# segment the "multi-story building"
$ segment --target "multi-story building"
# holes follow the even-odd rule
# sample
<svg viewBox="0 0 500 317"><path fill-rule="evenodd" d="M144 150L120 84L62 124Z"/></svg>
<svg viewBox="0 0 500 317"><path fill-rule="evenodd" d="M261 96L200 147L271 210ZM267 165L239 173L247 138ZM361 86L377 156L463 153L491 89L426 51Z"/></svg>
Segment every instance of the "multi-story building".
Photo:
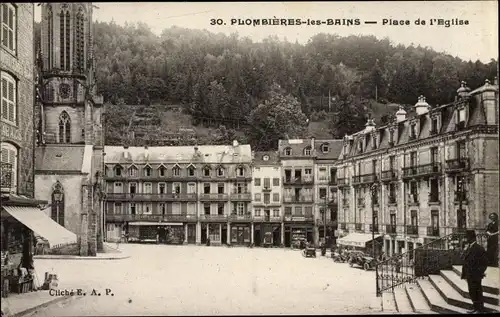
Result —
<svg viewBox="0 0 500 317"><path fill-rule="evenodd" d="M278 151L282 166L282 179L283 193L282 195L284 211L284 245L288 247L293 241L294 237L303 236L310 242L317 244L314 233L314 214L313 210L314 204L314 166L315 148L314 139L292 139L288 140L279 140Z"/></svg>
<svg viewBox="0 0 500 317"><path fill-rule="evenodd" d="M249 145L241 145L235 140L232 146L207 146L124 147L105 146L106 216L106 240L111 241L119 239L124 233L128 234L130 240L158 240L170 243L206 243L209 238L212 244L250 244L252 239L251 194L251 151Z"/></svg>
<svg viewBox="0 0 500 317"><path fill-rule="evenodd" d="M274 151L268 151L264 152L253 152L253 163L252 172L253 180L252 189L253 199L252 203L253 207L254 235L254 242L256 246L272 244L274 246L280 246L284 240L284 230L282 206L282 177L281 166L278 153Z"/></svg>
<svg viewBox="0 0 500 317"><path fill-rule="evenodd" d="M33 231L45 238L51 247L76 242L76 235L62 228L42 212L39 207L43 205L47 205L47 201L34 199L35 194L34 181L34 123L35 78L34 67L35 54L34 45L34 4L26 3L2 3L0 7L0 26L2 30L0 37L0 96L1 100L0 115L0 184L1 238L2 262L4 258L4 252L8 252L12 266L2 264L2 276L10 276L4 280L17 280L11 274L17 275L17 267L32 268L33 240ZM3 284L3 292L8 284Z"/></svg>
<svg viewBox="0 0 500 317"><path fill-rule="evenodd" d="M485 228L488 212L498 212L498 86L487 81L485 85L471 92L463 82L453 103L431 108L422 95L414 107L414 115L408 116L402 107L396 114L396 120L385 126L377 128L373 120L369 120L365 130L345 137L341 156L337 166L340 210L339 215L340 228L347 232L365 232L367 241L371 239L372 230L383 237L383 250L390 255L412 250L417 246L456 231L467 228L481 230Z"/></svg>
<svg viewBox="0 0 500 317"><path fill-rule="evenodd" d="M340 154L342 149L343 141L331 139L327 140L319 140L314 140L315 155L314 176L314 189L316 197L314 210L317 227L315 241L321 241L334 242L335 238L335 232L337 229L337 214L338 208L337 189L337 170L336 163Z"/></svg>

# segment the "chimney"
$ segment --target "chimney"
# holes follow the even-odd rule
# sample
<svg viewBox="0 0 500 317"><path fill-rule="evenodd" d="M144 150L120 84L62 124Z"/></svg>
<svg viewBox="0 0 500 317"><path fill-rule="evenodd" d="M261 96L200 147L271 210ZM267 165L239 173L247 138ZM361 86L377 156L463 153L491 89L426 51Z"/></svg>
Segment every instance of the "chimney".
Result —
<svg viewBox="0 0 500 317"><path fill-rule="evenodd" d="M406 120L406 112L402 106L400 106L398 111L396 113L396 120L398 123L403 121Z"/></svg>
<svg viewBox="0 0 500 317"><path fill-rule="evenodd" d="M376 125L374 121L375 120L370 118L367 121L366 125L365 123L365 133L368 133L374 131L376 127Z"/></svg>
<svg viewBox="0 0 500 317"><path fill-rule="evenodd" d="M415 105L415 110L418 116L426 113L428 113L429 109L430 109L430 105L426 102L426 98L422 95L418 97L418 101Z"/></svg>
<svg viewBox="0 0 500 317"><path fill-rule="evenodd" d="M457 90L457 94L459 98L463 98L467 97L470 91L470 88L466 86L466 82L464 81L461 82L461 87Z"/></svg>
<svg viewBox="0 0 500 317"><path fill-rule="evenodd" d="M315 138L313 137L311 137L310 142L311 142L310 147L311 145L311 152L313 152L315 148Z"/></svg>

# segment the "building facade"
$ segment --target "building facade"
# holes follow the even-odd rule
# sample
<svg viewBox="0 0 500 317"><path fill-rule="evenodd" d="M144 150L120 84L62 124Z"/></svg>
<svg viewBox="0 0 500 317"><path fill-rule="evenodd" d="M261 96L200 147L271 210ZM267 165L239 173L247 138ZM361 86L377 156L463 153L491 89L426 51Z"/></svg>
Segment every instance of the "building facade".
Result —
<svg viewBox="0 0 500 317"><path fill-rule="evenodd" d="M485 85L473 91L466 87L465 83L458 89L456 100L449 104L431 108L422 95L413 108L414 114L409 117L402 107L396 114L394 122L379 128L369 119L364 130L344 138L342 153L337 164L339 193L339 221L342 234L355 232L376 233L383 236L383 245L380 249L390 255L409 251L432 240L466 228L481 231L485 229L488 213L498 211L498 86L487 81Z"/></svg>
<svg viewBox="0 0 500 317"><path fill-rule="evenodd" d="M251 189L251 151L249 145L240 145L236 141L230 146L119 147L115 146L106 146L105 169L106 195L106 241L116 241L126 233L131 241L138 240L142 241L147 240L169 243L190 243L203 244L210 240L210 244L252 244Z"/></svg>
<svg viewBox="0 0 500 317"><path fill-rule="evenodd" d="M252 189L253 199L252 203L253 207L253 214L254 225L253 238L255 246L282 246L284 239L284 229L282 203L282 175L281 166L278 153L275 151L268 151L264 152L253 152L252 174L253 178Z"/></svg>
<svg viewBox="0 0 500 317"><path fill-rule="evenodd" d="M104 153L103 106L102 97L96 95L95 66L93 52L92 3L42 3L41 50L37 60L40 74L37 89L39 93L36 108L35 124L38 130L35 158L36 175L35 179L36 197L51 202L51 207L46 213L60 224L78 235L81 255L95 255L98 249L102 248L102 232L103 222L101 185Z"/></svg>

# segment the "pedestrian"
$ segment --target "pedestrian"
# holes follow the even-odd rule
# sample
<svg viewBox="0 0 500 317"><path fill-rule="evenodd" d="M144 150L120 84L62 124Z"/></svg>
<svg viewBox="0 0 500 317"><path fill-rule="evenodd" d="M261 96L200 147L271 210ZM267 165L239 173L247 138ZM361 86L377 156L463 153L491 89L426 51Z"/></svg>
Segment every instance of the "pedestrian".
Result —
<svg viewBox="0 0 500 317"><path fill-rule="evenodd" d="M488 260L487 254L483 247L478 244L476 240L476 235L474 230L466 230L466 237L468 245L463 255L464 265L463 263L461 278L467 280L469 294L474 308L467 313L480 313L484 311L484 304L482 284L482 280L485 276Z"/></svg>
<svg viewBox="0 0 500 317"><path fill-rule="evenodd" d="M487 243L488 265L491 266L498 267L498 216L496 213L492 213L488 216L490 221L486 229L487 239Z"/></svg>

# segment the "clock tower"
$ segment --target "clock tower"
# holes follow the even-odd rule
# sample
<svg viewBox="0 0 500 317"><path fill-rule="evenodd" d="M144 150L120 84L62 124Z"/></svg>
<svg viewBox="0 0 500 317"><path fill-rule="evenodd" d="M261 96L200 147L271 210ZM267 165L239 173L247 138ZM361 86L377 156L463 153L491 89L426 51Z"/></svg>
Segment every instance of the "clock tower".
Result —
<svg viewBox="0 0 500 317"><path fill-rule="evenodd" d="M74 2L70 3L42 3L41 45L38 49L37 64L38 68L36 113L37 145L35 152L35 196L53 201L54 191L65 193L63 202L53 202L58 208L46 212L54 218L57 214L58 221L68 229L79 235L80 255L95 255L97 249L102 247L103 207L101 189L101 183L104 159L103 98L96 93L92 13L94 6L88 2Z"/></svg>

